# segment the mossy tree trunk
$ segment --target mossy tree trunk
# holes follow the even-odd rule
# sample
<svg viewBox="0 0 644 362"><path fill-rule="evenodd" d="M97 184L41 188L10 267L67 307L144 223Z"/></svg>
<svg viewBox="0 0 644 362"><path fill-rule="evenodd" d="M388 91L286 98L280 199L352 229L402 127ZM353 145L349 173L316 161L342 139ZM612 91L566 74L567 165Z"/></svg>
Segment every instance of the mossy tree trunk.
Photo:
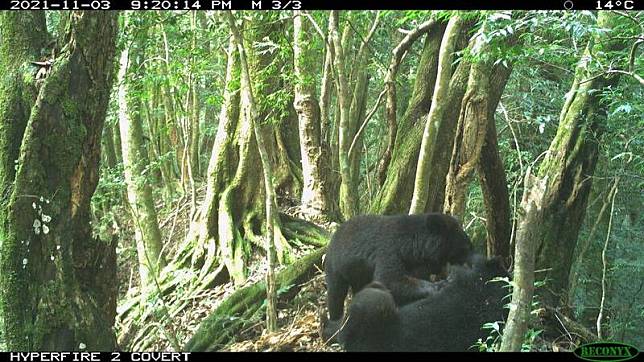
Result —
<svg viewBox="0 0 644 362"><path fill-rule="evenodd" d="M11 350L111 350L116 346L113 327L116 305L115 246L93 238L90 227L90 200L98 180L98 164L100 157L100 140L114 74L114 60L117 25L117 12L75 12L71 13L67 43L40 87L36 101L31 110L19 152L19 162L14 185L1 211L0 237L3 241L0 262L0 289L7 347ZM14 25L9 26L22 36L14 39L29 39L26 33L32 34L37 28ZM3 26L12 15L26 19L23 15L2 13ZM8 39L3 28L3 39ZM33 24L43 24L40 19Z"/></svg>
<svg viewBox="0 0 644 362"><path fill-rule="evenodd" d="M489 84L487 118L487 127L484 141L481 151L477 170L482 191L486 214L487 256L502 256L507 262L510 255L511 223L511 214L509 194L507 183L507 179L503 162L499 153L495 120L495 112L512 70L511 66L506 66L498 64L492 68Z"/></svg>
<svg viewBox="0 0 644 362"><path fill-rule="evenodd" d="M219 240L219 225L222 220L219 215L220 204L229 192L225 192L228 187L245 168L238 166L235 172L235 153L240 152L243 157L247 147L249 135L247 130L241 134L239 126L240 122L240 95L238 87L239 73L239 63L235 44L231 38L229 42L227 53L228 57L225 79L224 99L219 116L219 123L208 167L206 194L205 198L191 223L185 243L180 252L178 261L180 265L191 266L208 270L212 275L212 270L220 260L229 268L228 273L238 282L244 281L243 272L242 247L233 245L235 241L234 234L228 238ZM239 162L243 162L244 158L240 158ZM220 245L226 242L230 245Z"/></svg>
<svg viewBox="0 0 644 362"><path fill-rule="evenodd" d="M262 170L258 165L261 160L254 133L253 122L247 109L249 97L241 97L239 86L241 68L238 50L231 38L228 48L228 60L225 84L224 101L222 105L218 129L208 168L206 196L192 220L188 234L175 259L177 266L199 269L199 278L194 282L202 287L209 285L225 267L232 280L237 284L243 283L246 277L245 260L248 256L252 245L264 250L266 246L261 235L267 226L265 211L265 193L263 189ZM281 233L279 223L274 224L275 244L278 262L287 262L289 257L289 247ZM249 54L248 59L252 80L257 84L261 76L256 73L264 69L259 61L265 61ZM268 126L260 129L269 149L267 138L274 137L274 127ZM259 92L255 98L259 104L269 104L266 93ZM261 34L260 28L243 33L253 41ZM258 119L262 119L271 112L257 105ZM260 87L261 91L266 91L267 87Z"/></svg>
<svg viewBox="0 0 644 362"><path fill-rule="evenodd" d="M388 128L388 132L387 143L384 150L378 165L377 177L379 185L383 184L392 155L396 139L398 123L397 118L397 95L396 78L404 56L416 41L434 27L436 26L436 19L431 19L422 23L415 29L407 34L392 51L392 56L388 70L384 80L386 89L386 117Z"/></svg>
<svg viewBox="0 0 644 362"><path fill-rule="evenodd" d="M334 49L334 73L336 76L336 85L339 110L338 135L338 150L340 177L340 181L339 204L342 215L345 219L349 219L357 213L357 196L352 187L351 168L350 158L348 152L352 139L350 129L350 109L351 103L350 82L344 45L340 36L338 10L333 10L330 15L330 21L329 25Z"/></svg>
<svg viewBox="0 0 644 362"><path fill-rule="evenodd" d="M154 278L158 277L159 272L166 264L165 259L161 253L163 245L149 180L146 171L150 168L148 159L143 142L142 113L140 100L136 99L138 93L130 95L130 89L138 86L134 84L130 84L137 74L132 69L132 64L130 53L140 51L137 47L141 43L135 40L127 40L120 57L120 66L118 74L118 106L119 122L122 144L122 152L124 163L125 180L127 187L127 197L135 229L135 239L141 280L141 284L144 288L153 284ZM140 68L134 62L134 69ZM126 14L126 29L128 20Z"/></svg>
<svg viewBox="0 0 644 362"><path fill-rule="evenodd" d="M406 110L398 122L396 138L390 162L381 188L375 198L370 211L374 213L390 214L399 213L406 213L409 209L413 188L411 180L413 180L424 125L423 118L429 110L436 78L439 49L445 24L436 21L427 32L416 73L414 87Z"/></svg>
<svg viewBox="0 0 644 362"><path fill-rule="evenodd" d="M293 48L294 56L294 68L296 79L294 106L299 118L299 134L302 165L303 185L301 201L302 213L306 216L313 219L327 219L329 212L329 204L326 181L324 173L328 166L326 157L327 155L322 147L320 120L320 108L315 95L315 78L313 54L311 46L312 40L311 26L302 12L296 11L293 18L294 38Z"/></svg>
<svg viewBox="0 0 644 362"><path fill-rule="evenodd" d="M488 114L488 107L489 79L491 72L491 65L486 61L478 61L472 64L468 81L467 90L462 100L451 157L450 165L446 181L445 190L444 211L461 219L464 215L469 181L478 163L487 128ZM484 41L482 36L477 36L474 47L484 51ZM479 32L484 33L485 26Z"/></svg>
<svg viewBox="0 0 644 362"><path fill-rule="evenodd" d="M265 248L267 255L266 293L267 297L267 331L272 332L277 331L276 286L274 272L276 255L275 244L275 239L283 239L280 228L278 224L276 195L273 180L272 166L269 160L268 153L264 136L260 128L253 91L246 51L241 33L235 23L235 19L230 11L227 15L229 25L240 56L241 76L241 89L242 97L247 105L244 109L247 113L246 117L250 119L255 135L262 166L265 191L266 223Z"/></svg>
<svg viewBox="0 0 644 362"><path fill-rule="evenodd" d="M446 110L450 105L446 103L453 66L453 55L459 35L464 24L463 20L458 16L452 16L448 23L440 45L437 70L437 76L429 112L423 134L415 177L414 187L409 214L415 214L422 213L425 209L429 187L428 181L429 168L434 166L428 162L430 162L432 154L430 154L431 144L437 142L438 131L440 123L445 120L445 114Z"/></svg>
<svg viewBox="0 0 644 362"><path fill-rule="evenodd" d="M578 235L584 216L598 153L598 145L596 138L601 136L602 130L601 123L606 117L605 105L601 98L601 90L614 85L619 79L619 75L595 77L587 59L595 54L622 49L626 46L619 40L609 37L615 14L603 12L598 14L598 25L610 31L595 37L589 45L578 66L572 88L561 112L557 133L537 174L538 179L547 179L544 202L537 210L541 215L540 222L531 226L543 230L533 242L537 245L536 269L546 269L545 277L552 280L543 296L550 305L557 306L560 302L560 295L569 284L569 274Z"/></svg>
<svg viewBox="0 0 644 362"><path fill-rule="evenodd" d="M43 12L1 12L0 17L0 36L3 40L0 44L0 71L3 75L0 79L0 204L5 205L10 194L14 181L22 138L37 94L37 88L35 76L39 69L29 63L41 60L41 51L48 41L45 16Z"/></svg>
<svg viewBox="0 0 644 362"><path fill-rule="evenodd" d="M427 115L430 109L436 79L439 49L445 27L444 23L437 22L435 27L429 31L418 68L416 80L408 108L400 121L392 158L385 181L372 207L372 212L390 214L408 212L414 190L413 185ZM445 180L449 165L449 155L452 149L459 107L447 107L439 123L431 126L436 129L436 142L429 142L429 162L432 166L426 176L428 188L424 211L441 211L443 203ZM449 105L460 104L466 88L471 63L461 60L453 72L449 82L445 103ZM457 43L456 49L461 50L467 42L467 34L474 24L468 20L461 30Z"/></svg>

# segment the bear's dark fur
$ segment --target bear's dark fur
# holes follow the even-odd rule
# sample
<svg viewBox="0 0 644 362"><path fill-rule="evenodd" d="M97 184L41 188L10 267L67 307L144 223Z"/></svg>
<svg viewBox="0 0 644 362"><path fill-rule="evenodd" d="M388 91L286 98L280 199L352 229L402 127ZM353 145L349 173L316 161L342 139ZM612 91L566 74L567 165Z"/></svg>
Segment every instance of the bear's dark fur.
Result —
<svg viewBox="0 0 644 362"><path fill-rule="evenodd" d="M484 323L505 320L507 313L502 299L507 293L501 282L488 281L496 277L507 277L508 275L499 258L487 259L481 256L473 256L471 266L452 266L447 280L443 286L425 298L401 307L397 306L391 294L381 283L374 282L355 295L349 309L348 319L338 338L347 351L467 351L480 338L485 339L487 331L480 329Z"/></svg>

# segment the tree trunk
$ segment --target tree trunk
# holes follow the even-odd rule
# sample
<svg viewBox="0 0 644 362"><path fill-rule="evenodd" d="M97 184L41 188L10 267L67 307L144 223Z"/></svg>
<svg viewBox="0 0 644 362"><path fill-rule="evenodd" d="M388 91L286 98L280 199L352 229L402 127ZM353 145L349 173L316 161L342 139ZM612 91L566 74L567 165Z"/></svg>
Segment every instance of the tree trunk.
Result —
<svg viewBox="0 0 644 362"><path fill-rule="evenodd" d="M368 50L369 44L380 22L380 13L378 12L375 16L369 31L365 37L361 39L360 46L354 58L353 67L350 79L353 86L351 93L351 101L349 109L348 138L349 146L347 150L350 166L349 192L355 196L356 203L354 210L359 213L364 211L360 209L360 195L359 191L360 183L360 168L362 156L363 140L363 133L358 131L365 118L367 100L369 83L370 78L368 74Z"/></svg>
<svg viewBox="0 0 644 362"><path fill-rule="evenodd" d="M539 222L542 215L536 211L544 201L545 183L535 179L530 173L529 168L525 178L524 194L521 205L525 217L519 225L517 233L517 242L515 248L512 299L500 350L505 352L516 351L521 351L531 314L534 288L534 273L535 245L531 242L541 231L531 226Z"/></svg>
<svg viewBox="0 0 644 362"><path fill-rule="evenodd" d="M301 201L302 213L311 219L327 219L329 210L324 171L326 154L322 152L319 107L315 94L315 75L312 67L313 61L310 45L312 41L308 21L300 11L296 11L293 18L294 34L293 50L294 54L294 69L297 79L294 106L299 118L299 133L302 165L303 187Z"/></svg>
<svg viewBox="0 0 644 362"><path fill-rule="evenodd" d="M598 13L598 25L609 30L595 35L593 42L588 45L577 67L572 87L561 113L557 133L535 178L528 173L522 206L524 214L520 221L515 254L527 248L535 248L537 252L528 249L520 264L517 256L514 274L515 285L510 313L502 347L504 351L519 351L527 328L527 321L531 308L532 284L536 259L536 268L544 270L548 282L541 295L543 304L557 307L565 297L565 289L569 282L569 274L578 233L584 215L597 157L597 143L589 137L599 135L602 130L596 125L604 115L598 91L617 80L607 78L603 75L592 77L588 62L591 55L615 49L621 45L619 40L609 38L612 14L607 12Z"/></svg>
<svg viewBox="0 0 644 362"><path fill-rule="evenodd" d="M431 98L433 94L436 76L438 53L444 27L440 22L436 29L429 32L419 67L415 88L408 108L400 123L396 144L386 180L372 208L374 212L390 214L406 212L409 210L413 193L413 184L422 138L426 117L431 105ZM445 183L445 176L448 169L449 157L452 147L458 114L458 107L448 107L444 118L437 127L437 142L430 143L430 153L432 167L427 177L429 188L425 205L425 211L442 211ZM450 80L446 104L460 104L466 87L470 66L469 62L460 61ZM467 32L471 29L473 23L469 22L462 29L461 35L457 43L457 49L462 49L466 41ZM429 67L431 63L424 63L431 59L426 57L431 57L433 68L423 68ZM419 84L420 79L428 84ZM431 79L425 78L431 75Z"/></svg>
<svg viewBox="0 0 644 362"><path fill-rule="evenodd" d="M413 92L406 111L400 120L391 162L387 170L387 176L383 185L376 197L370 211L376 213L389 214L408 212L413 191L413 181L422 135L422 130L425 124L423 120L430 107L436 77L439 48L444 28L444 24L438 22L428 32L418 66ZM459 73L457 69L455 76Z"/></svg>
<svg viewBox="0 0 644 362"><path fill-rule="evenodd" d="M505 170L498 148L495 120L495 112L506 84L511 74L511 68L499 64L493 67L489 85L487 118L487 128L478 166L479 181L481 186L486 214L487 256L500 256L509 262L511 230L511 214L508 188Z"/></svg>
<svg viewBox="0 0 644 362"><path fill-rule="evenodd" d="M404 56L409 50L417 39L424 35L432 29L437 26L436 20L431 19L422 23L415 29L406 35L392 51L392 57L385 79L386 95L386 117L388 128L388 133L387 144L380 160L377 173L378 182L381 186L385 180L386 173L390 162L397 134L397 112L396 77L401 63Z"/></svg>
<svg viewBox="0 0 644 362"><path fill-rule="evenodd" d="M257 167L261 158L255 139L253 121L248 110L250 97L240 97L234 86L236 69L240 69L240 63L235 58L237 48L231 38L229 51L224 98L220 116L220 122L209 165L206 197L193 219L187 236L175 258L178 267L187 267L199 269L199 276L193 284L199 288L204 288L214 281L221 270L220 266L223 262L229 275L236 284L242 284L246 278L245 259L250 251L249 242L263 250L267 250L259 231L269 226L265 214L265 195L262 185L261 168ZM248 60L254 85L266 81L266 74L257 73L265 70L266 57L259 57L249 51ZM290 248L281 234L279 223L275 223L274 231L277 259L281 264L289 260ZM267 94L263 93L258 97L256 119L264 119L272 114L267 107L260 112L258 104L266 105L270 103L262 99ZM269 137L275 142L273 126L260 129L268 151L270 147ZM247 38L254 39L261 36L266 29L261 27L244 33ZM262 89L266 92L278 83L263 83ZM278 162L269 156L277 153L276 149L270 149L275 152L267 152L269 161ZM275 181L280 178L275 174Z"/></svg>
<svg viewBox="0 0 644 362"><path fill-rule="evenodd" d="M351 166L348 152L352 139L350 129L350 104L349 83L347 67L344 49L339 33L338 11L333 10L330 15L330 22L331 36L334 48L334 62L339 109L338 142L338 150L340 174L341 178L339 199L340 211L345 219L349 219L357 213L357 196L352 188L351 175Z"/></svg>
<svg viewBox="0 0 644 362"><path fill-rule="evenodd" d="M187 265L204 268L202 264L207 266L215 264L217 246L215 241L218 237L219 223L219 205L223 192L234 177L234 140L236 139L240 142L248 142L236 132L240 115L240 96L237 88L235 74L239 68L235 44L231 37L228 47L228 58L225 77L223 100L219 117L219 123L210 159L207 173L206 194L199 210L191 222L185 245L182 247L180 255L185 254L191 262ZM232 247L225 248L221 247L221 251L229 250L226 256L230 259L227 264L229 268L236 268L240 266L232 260L240 260L240 255L232 255ZM230 275L234 277L240 272L234 269L229 271ZM186 263L180 260L180 264Z"/></svg>
<svg viewBox="0 0 644 362"><path fill-rule="evenodd" d="M424 212L428 195L429 186L427 177L431 166L430 144L437 142L437 131L441 122L445 119L445 112L449 104L446 104L450 80L452 72L453 55L457 40L464 24L461 18L457 16L452 16L449 21L443 36L439 52L436 83L434 89L431 106L424 129L416 171L414 190L409 211L409 214L418 214Z"/></svg>
<svg viewBox="0 0 644 362"><path fill-rule="evenodd" d="M194 77L195 70L190 70L193 74L191 94L190 102L191 101L189 118L190 116L190 162L192 169L192 174L193 178L200 176L199 148L200 134L200 96L199 96L201 88L198 82ZM197 12L192 12L191 17L192 45L193 52L197 52L197 36L200 30L197 25ZM192 60L194 63L194 56Z"/></svg>
<svg viewBox="0 0 644 362"><path fill-rule="evenodd" d="M159 272L166 264L165 259L161 253L163 246L151 189L149 183L145 178L146 172L149 167L148 160L143 144L143 132L139 108L140 102L129 95L129 79L134 78L134 74L130 69L130 48L136 44L127 44L121 54L118 76L118 91L119 123L121 136L125 178L128 200L135 227L135 237L141 282L143 288L153 285L153 280L158 277Z"/></svg>
<svg viewBox="0 0 644 362"><path fill-rule="evenodd" d="M488 97L491 66L487 61L478 61L472 64L468 81L467 90L462 100L452 152L449 170L447 174L445 189L445 197L443 211L457 217L462 220L464 213L469 181L479 161L481 149L485 139L487 128L489 101ZM473 47L483 53L487 51L483 37L477 36ZM485 30L484 25L480 31L481 35Z"/></svg>
<svg viewBox="0 0 644 362"><path fill-rule="evenodd" d="M594 138L601 136L602 128L598 126L606 116L606 110L600 98L601 92L605 87L616 84L618 76L608 77L604 75L597 77L593 76L589 67L587 58L599 51L613 51L625 47L621 41L609 38L610 32L595 36L594 44L589 44L577 68L572 88L561 112L557 133L538 172L538 178L547 180L547 185L544 204L534 212L542 212L542 223L531 225L541 231L532 242L537 246L536 268L547 269L544 276L551 281L543 295L547 304L554 306L559 306L561 296L565 299L565 291L569 283L569 274L578 235L584 216L597 159L598 145ZM614 15L610 13L598 13L598 25L611 30Z"/></svg>
<svg viewBox="0 0 644 362"><path fill-rule="evenodd" d="M266 233L265 238L266 242L267 262L266 288L267 302L267 331L272 332L277 330L276 284L274 274L276 254L275 245L275 238L283 239L278 223L277 214L277 206L271 166L269 159L265 140L258 121L255 102L247 59L242 36L235 23L235 19L231 12L227 13L229 25L237 46L240 57L241 73L241 89L242 97L246 100L247 106L245 110L254 130L255 135L262 165L266 198L265 202L266 212Z"/></svg>
<svg viewBox="0 0 644 362"><path fill-rule="evenodd" d="M0 17L0 33L4 41L0 42L0 70L3 75L0 79L0 197L4 201L11 191L17 168L21 141L37 94L37 82L34 76L38 70L31 68L30 61L40 60L41 52L48 40L45 17L42 12L1 12Z"/></svg>
<svg viewBox="0 0 644 362"><path fill-rule="evenodd" d="M117 28L117 12L75 12L71 13L69 42L42 83L37 99L32 108L20 149L19 167L15 176L15 186L2 210L0 236L3 240L0 261L0 297L5 325L4 336L9 350L112 350L116 347L113 327L116 305L116 265L115 244L102 242L92 237L90 225L90 201L98 180L98 164L100 157L100 139L113 79L113 67ZM24 34L10 41L29 38L25 35L36 32L37 27L15 28L16 34ZM2 20L14 16L28 19L22 14L3 13ZM26 48L34 43L20 43Z"/></svg>
<svg viewBox="0 0 644 362"><path fill-rule="evenodd" d="M331 38L331 15L329 19L325 47L325 58L322 73L320 96L321 141L322 151L326 160L326 164L323 172L326 185L327 198L329 201L328 217L332 220L341 220L338 203L339 195L339 182L337 149L337 136L336 132L338 124L331 119L331 108L332 92L334 88L333 67L334 52L333 45Z"/></svg>

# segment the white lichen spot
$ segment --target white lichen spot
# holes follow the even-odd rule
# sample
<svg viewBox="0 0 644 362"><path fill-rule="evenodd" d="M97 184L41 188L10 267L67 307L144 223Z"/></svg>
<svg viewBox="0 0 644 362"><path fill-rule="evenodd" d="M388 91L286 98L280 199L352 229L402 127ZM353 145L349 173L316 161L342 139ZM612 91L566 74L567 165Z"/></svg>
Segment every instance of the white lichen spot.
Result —
<svg viewBox="0 0 644 362"><path fill-rule="evenodd" d="M79 345L79 349L83 350L86 349L86 345L85 344L81 342Z"/></svg>
<svg viewBox="0 0 644 362"><path fill-rule="evenodd" d="M28 264L28 259L26 258L24 258L22 262L23 266Z"/></svg>
<svg viewBox="0 0 644 362"><path fill-rule="evenodd" d="M42 196L40 196L39 200L40 202L44 202L44 197Z"/></svg>
<svg viewBox="0 0 644 362"><path fill-rule="evenodd" d="M61 246L59 245L57 245L56 249L59 250L60 250Z"/></svg>
<svg viewBox="0 0 644 362"><path fill-rule="evenodd" d="M44 235L45 233L45 235L49 233L49 228L48 226L43 224L42 229Z"/></svg>
<svg viewBox="0 0 644 362"><path fill-rule="evenodd" d="M45 223L49 223L51 220L51 216L43 214L42 217L42 221Z"/></svg>
<svg viewBox="0 0 644 362"><path fill-rule="evenodd" d="M32 203L32 208L35 210L37 207L35 202Z"/></svg>
<svg viewBox="0 0 644 362"><path fill-rule="evenodd" d="M545 123L541 123L540 125L539 123L539 133L542 134L544 133L545 129Z"/></svg>
<svg viewBox="0 0 644 362"><path fill-rule="evenodd" d="M53 262L55 258L54 255L51 255L50 258Z"/></svg>
<svg viewBox="0 0 644 362"><path fill-rule="evenodd" d="M35 218L33 225L34 231L36 235L38 235L40 234L40 230L41 224L40 220L36 219Z"/></svg>

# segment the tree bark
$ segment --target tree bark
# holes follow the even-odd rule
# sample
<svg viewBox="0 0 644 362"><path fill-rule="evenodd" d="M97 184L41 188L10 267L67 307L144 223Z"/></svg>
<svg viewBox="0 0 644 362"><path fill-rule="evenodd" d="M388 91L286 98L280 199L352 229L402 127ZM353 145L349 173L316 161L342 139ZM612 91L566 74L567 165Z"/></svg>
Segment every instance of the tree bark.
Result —
<svg viewBox="0 0 644 362"><path fill-rule="evenodd" d="M462 220L465 210L465 205L469 183L472 174L478 164L487 128L489 101L488 97L490 76L492 71L491 66L487 61L478 61L472 64L468 81L467 90L462 100L452 152L450 164L445 186L445 197L443 211L457 217ZM487 47L482 36L477 36L473 48L478 49L482 53L487 51ZM480 30L481 35L485 30L485 24Z"/></svg>
<svg viewBox="0 0 644 362"><path fill-rule="evenodd" d="M4 40L0 44L0 70L3 75L0 79L0 200L4 200L10 194L17 169L20 147L31 110L37 95L37 82L34 76L39 69L33 69L30 62L40 60L41 52L48 40L45 17L42 12L1 12L0 17L0 34Z"/></svg>
<svg viewBox="0 0 644 362"><path fill-rule="evenodd" d="M133 43L126 45L120 56L120 66L118 74L118 92L119 122L122 144L122 150L124 165L125 180L127 187L127 196L135 228L135 239L141 280L141 284L144 288L153 285L154 278L157 278L160 270L166 263L161 251L163 247L157 216L149 183L145 178L146 171L149 167L148 159L143 146L143 132L139 109L140 103L129 95L129 81L134 75L130 68L130 47L137 45Z"/></svg>
<svg viewBox="0 0 644 362"><path fill-rule="evenodd" d="M461 18L457 16L452 16L449 21L443 36L439 52L436 83L434 89L431 106L424 129L416 173L414 187L409 214L418 214L424 212L425 206L427 200L429 187L427 178L430 166L430 144L436 142L437 132L439 128L440 122L444 120L446 108L450 105L446 104L449 87L449 83L452 73L453 54L455 49L457 40L464 24Z"/></svg>
<svg viewBox="0 0 644 362"><path fill-rule="evenodd" d="M431 19L422 23L415 29L407 34L392 51L392 57L385 79L386 95L386 116L388 131L387 145L378 164L377 178L380 185L384 182L386 174L392 155L397 133L397 106L396 77L401 63L404 56L409 50L417 39L424 35L437 26L436 20Z"/></svg>
<svg viewBox="0 0 644 362"><path fill-rule="evenodd" d="M116 305L116 264L115 243L106 243L92 237L90 225L90 201L98 180L98 164L100 157L100 140L114 74L113 69L117 28L117 12L89 12L73 11L71 15L67 45L42 83L30 115L20 148L19 166L15 178L15 186L1 212L0 237L4 240L0 254L0 297L5 325L5 338L8 350L112 350L116 347L113 327ZM28 39L24 33L33 33L37 28L13 28L24 35L16 39ZM21 17L25 14L5 14L3 20L10 16Z"/></svg>
<svg viewBox="0 0 644 362"><path fill-rule="evenodd" d="M598 13L598 25L610 31L595 35L593 41L589 43L577 67L571 90L561 112L557 134L551 144L544 160L539 167L536 177L526 176L525 195L522 204L524 214L520 221L516 248L520 251L525 246L536 249L536 255L530 252L523 255L524 263L515 265L513 300L502 347L504 351L519 351L527 328L526 321L531 309L532 280L534 280L535 256L536 268L544 269L548 283L541 294L542 302L556 308L565 297L565 289L569 282L569 274L578 233L584 215L597 157L597 144L589 137L601 134L598 122L605 114L599 98L600 90L616 81L616 77L591 76L588 62L591 55L603 51L619 49L621 41L609 36L614 15L607 12Z"/></svg>
<svg viewBox="0 0 644 362"><path fill-rule="evenodd" d="M557 134L551 144L544 160L539 168L538 178L548 180L544 205L536 211L543 214L541 224L531 225L543 231L532 241L537 247L536 268L547 270L544 276L551 281L542 295L546 303L556 307L565 299L565 292L569 282L569 275L578 235L584 216L598 153L598 145L594 138L601 136L602 129L599 125L602 119L606 117L606 110L600 98L601 90L616 83L619 79L618 75L603 75L595 78L591 73L587 58L599 51L613 51L624 48L624 44L618 39L611 39L610 31L596 36L593 43L589 44L577 68L572 88L561 112ZM598 25L611 30L616 15L609 13L598 13ZM559 299L563 292L563 299Z"/></svg>
<svg viewBox="0 0 644 362"><path fill-rule="evenodd" d="M534 287L534 273L535 245L531 242L541 230L531 227L540 221L541 215L535 211L540 208L544 201L545 183L534 178L528 169L525 179L524 194L521 205L525 217L519 225L517 233L517 242L515 248L512 299L500 350L505 352L516 351L521 351L525 334L528 328L532 306Z"/></svg>
<svg viewBox="0 0 644 362"><path fill-rule="evenodd" d="M315 78L312 66L313 62L310 45L312 41L310 34L310 27L302 12L296 11L293 18L294 32L294 41L293 45L294 59L294 69L297 80L295 91L295 97L294 106L299 118L299 133L302 165L303 187L301 201L302 213L311 219L327 219L329 210L324 171L326 162L321 142L320 116L319 105L315 96Z"/></svg>
<svg viewBox="0 0 644 362"><path fill-rule="evenodd" d="M427 33L415 78L414 88L407 108L398 125L398 130L390 164L383 184L372 205L371 212L375 213L390 214L408 212L413 188L409 186L414 174L424 124L421 119L429 110L436 77L439 48L445 25L437 22Z"/></svg>
<svg viewBox="0 0 644 362"><path fill-rule="evenodd" d="M498 149L497 134L494 116L512 69L498 64L492 68L489 85L487 118L488 117L486 134L483 146L481 150L480 159L478 166L479 181L481 186L486 215L487 251L488 256L500 256L509 262L511 231L511 211L505 169Z"/></svg>
<svg viewBox="0 0 644 362"><path fill-rule="evenodd" d="M340 174L341 178L340 183L340 192L339 199L340 211L345 219L349 219L357 213L357 195L353 192L351 174L351 166L348 152L352 139L350 129L350 104L349 83L347 67L344 49L339 33L339 19L338 11L333 10L330 15L330 22L331 36L334 48L334 62L339 109L338 142L338 150Z"/></svg>

